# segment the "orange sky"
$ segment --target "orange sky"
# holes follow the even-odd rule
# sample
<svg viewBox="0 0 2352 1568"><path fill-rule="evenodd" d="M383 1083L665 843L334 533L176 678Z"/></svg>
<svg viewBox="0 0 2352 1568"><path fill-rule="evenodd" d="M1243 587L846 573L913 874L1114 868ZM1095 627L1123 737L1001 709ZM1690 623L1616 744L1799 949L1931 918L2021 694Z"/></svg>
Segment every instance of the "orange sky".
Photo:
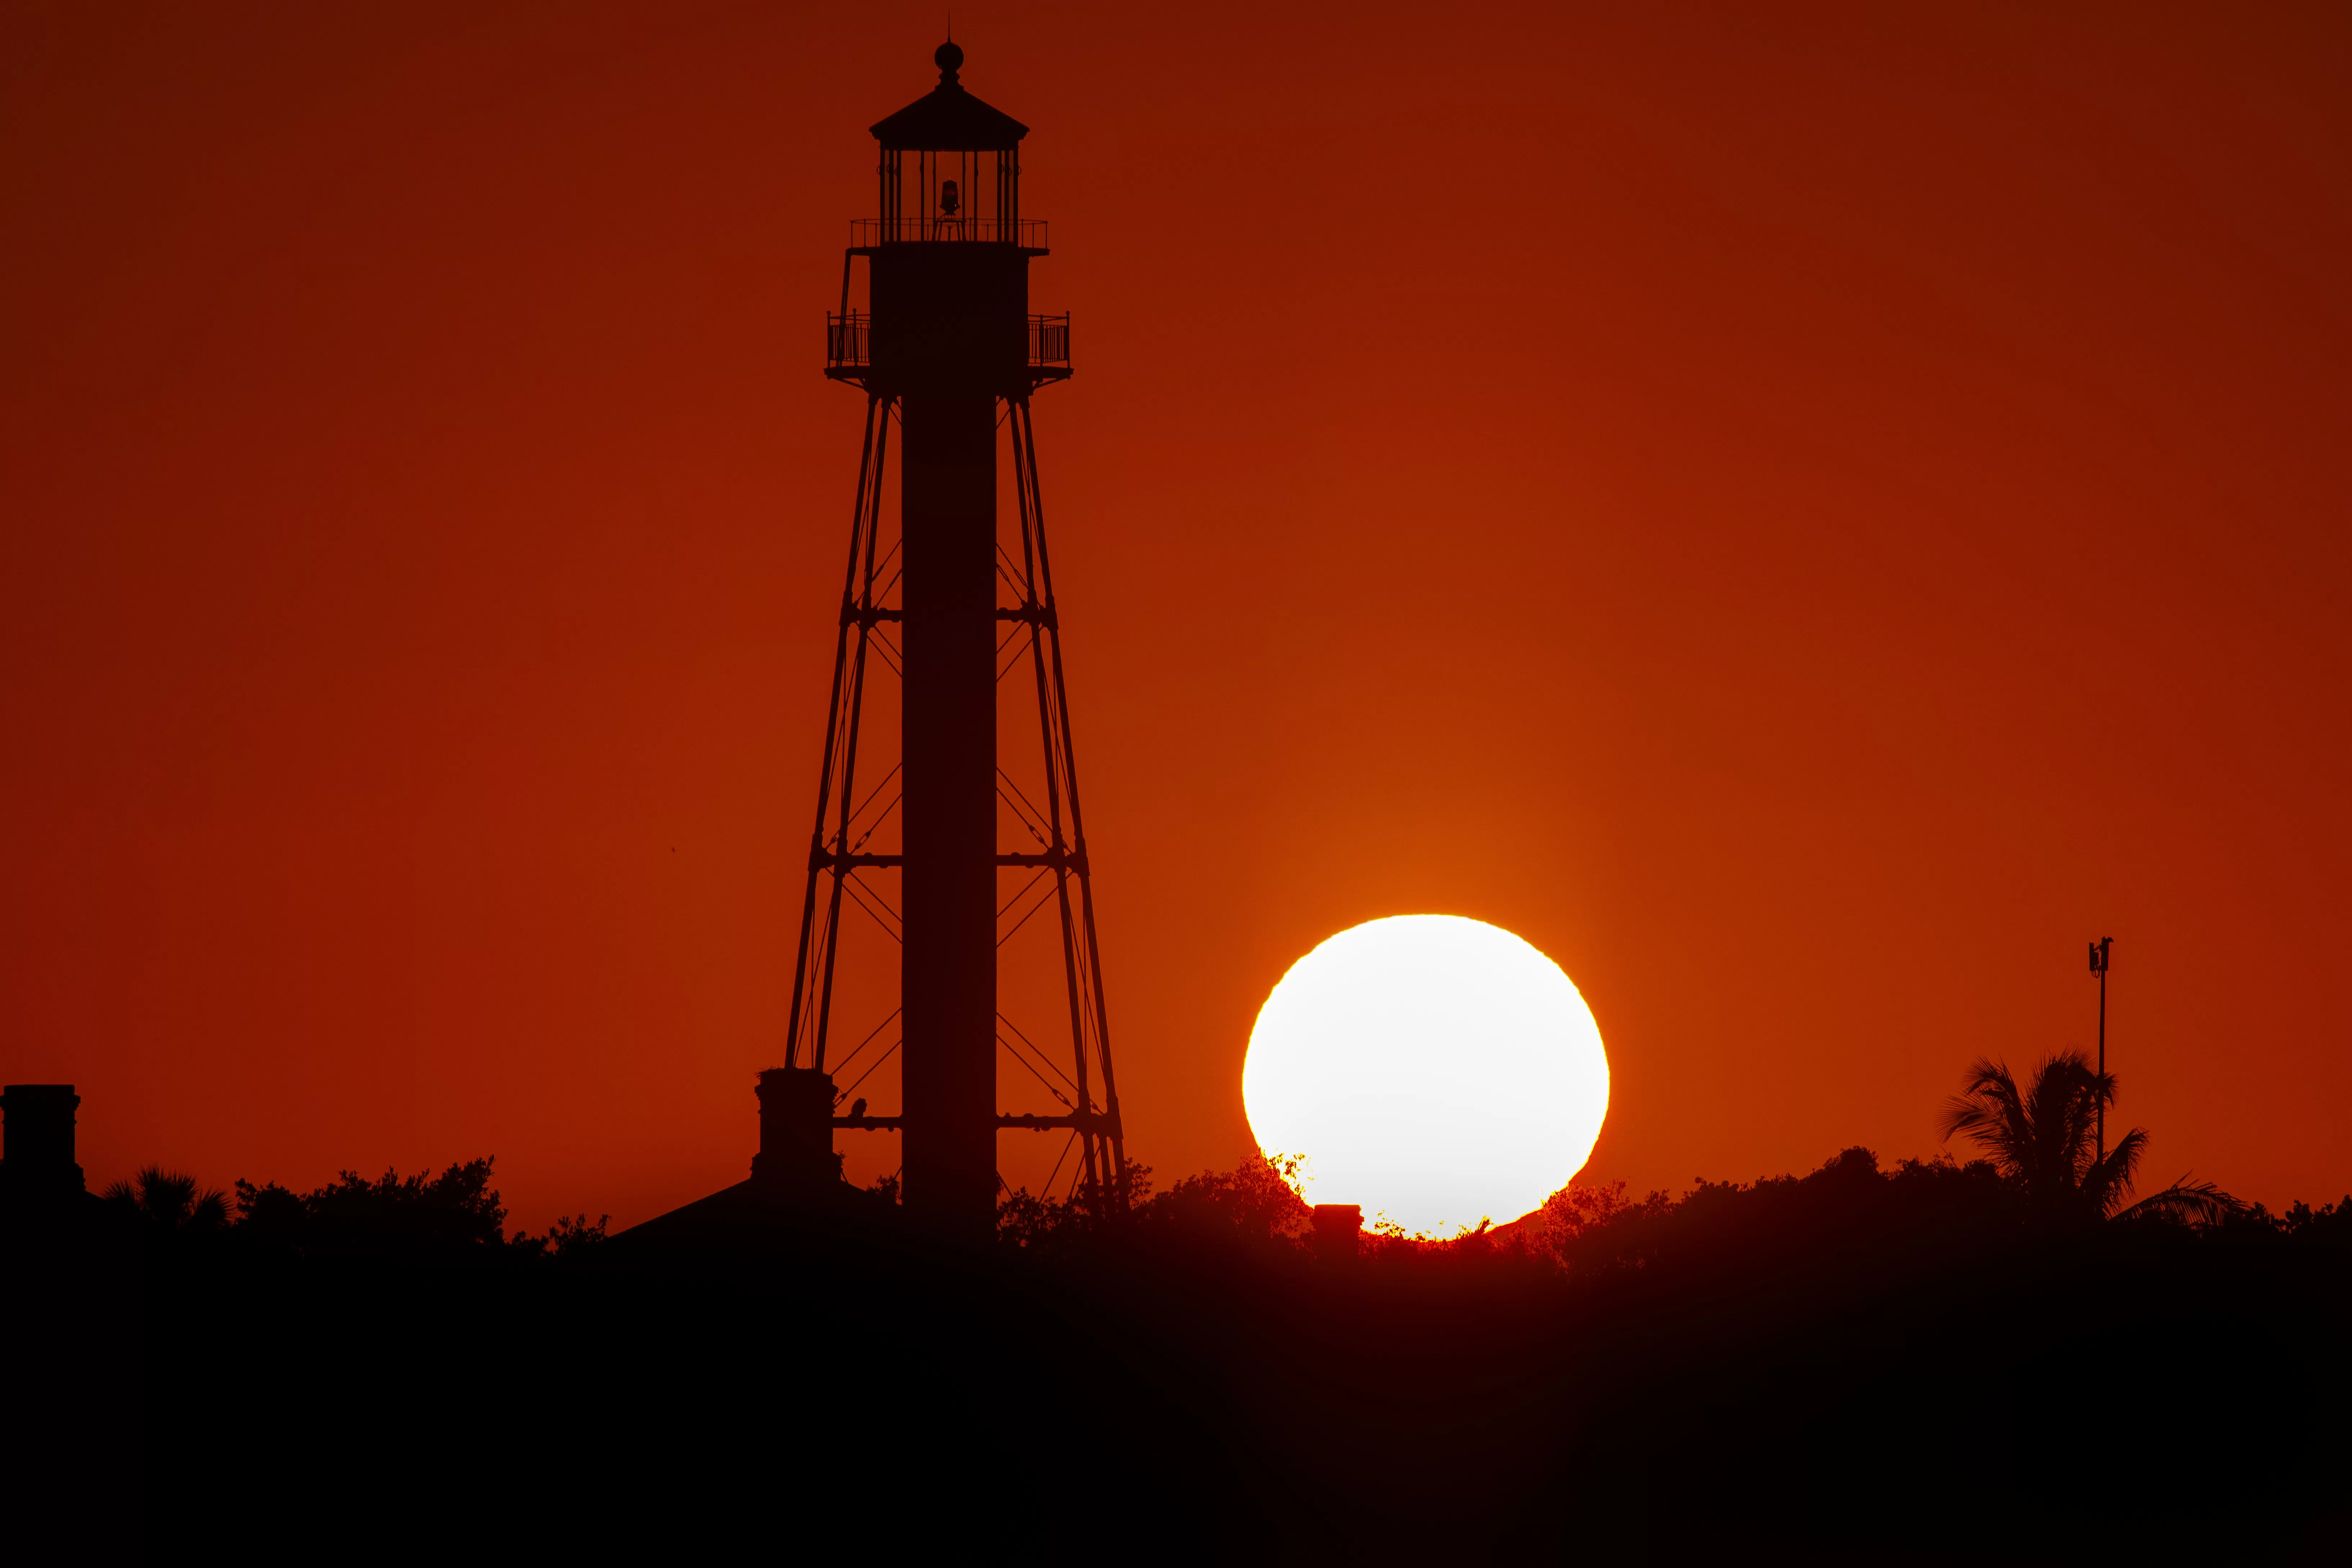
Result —
<svg viewBox="0 0 2352 1568"><path fill-rule="evenodd" d="M1591 1173L1647 1186L1808 1168L1844 1143L1921 1155L1969 1058L2089 1043L2085 938L2116 936L2112 1056L2160 1183L2188 1169L2271 1204L2352 1187L2344 1138L2352 473L2352 18L2341 7L959 7L968 86L1030 125L1024 205L1053 224L1036 306L1073 312L1076 379L1036 405L1129 1148L1169 1177L1244 1153L1238 1067L1255 1006L1291 961L1334 930L1388 912L1457 911L1521 932L1578 980L1611 1047L1616 1099ZM751 1076L778 1059L862 408L818 373L848 224L872 204L872 121L929 88L933 8L743 6L10 8L0 34L0 1074L82 1086L84 1165L101 1183L144 1161L296 1184L492 1153L519 1220L583 1209L631 1222L741 1177L755 1139Z"/></svg>

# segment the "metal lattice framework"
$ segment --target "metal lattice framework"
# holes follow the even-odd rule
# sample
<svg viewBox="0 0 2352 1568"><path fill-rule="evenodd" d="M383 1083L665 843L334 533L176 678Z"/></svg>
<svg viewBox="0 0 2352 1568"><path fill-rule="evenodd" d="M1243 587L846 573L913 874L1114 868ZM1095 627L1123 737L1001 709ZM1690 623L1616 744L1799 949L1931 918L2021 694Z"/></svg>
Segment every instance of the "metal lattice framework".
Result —
<svg viewBox="0 0 2352 1568"><path fill-rule="evenodd" d="M1069 1170L1069 1192L1099 1205L1123 1207L1128 1197L1122 1130L1113 1072L1092 889L1028 397L1001 398L997 427L1009 443L1020 537L1018 557L998 542L998 692L1025 662L1034 689L1043 763L1037 800L999 763L996 796L1030 844L996 853L996 866L1018 884L998 910L999 952L1051 905L1067 1002L1066 1040L1048 1044L1059 1027L1025 1029L998 1011L996 1044L1059 1104L1055 1110L996 1115L998 1128L1069 1132L1043 1195ZM864 726L868 679L902 676L905 658L892 630L903 622L898 542L886 539L884 480L899 410L896 396L868 384L864 440L796 963L786 1064L844 1075L862 1063L863 1070L836 1091L836 1109L898 1050L902 1005L871 1026L847 1053L835 1052L837 970L845 919L854 905L895 942L903 942L902 922L886 879L904 867L904 856L886 847L899 798L898 765L868 785L860 766L874 742ZM1032 378L1036 386L1066 376L1066 317L1044 339L1032 334ZM832 377L865 385L863 338L835 320ZM835 1115L836 1129L899 1130L898 1115Z"/></svg>

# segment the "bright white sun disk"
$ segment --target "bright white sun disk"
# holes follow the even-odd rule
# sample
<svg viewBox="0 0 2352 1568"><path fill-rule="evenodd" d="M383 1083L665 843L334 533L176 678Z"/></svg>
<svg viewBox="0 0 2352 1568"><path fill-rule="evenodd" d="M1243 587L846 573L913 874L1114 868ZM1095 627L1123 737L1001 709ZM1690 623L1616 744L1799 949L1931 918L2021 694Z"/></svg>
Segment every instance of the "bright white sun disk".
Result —
<svg viewBox="0 0 2352 1568"><path fill-rule="evenodd" d="M1352 1203L1418 1234L1440 1236L1525 1215L1569 1182L1588 1159L1607 1111L1610 1071L1598 1027L1574 983L1543 952L1504 929L1462 917L1413 914L1370 921L1329 938L1293 965L1261 1008L1249 1045L1243 1084L1246 1113L1259 1146L1270 1155L1305 1155L1304 1194L1309 1202Z"/></svg>

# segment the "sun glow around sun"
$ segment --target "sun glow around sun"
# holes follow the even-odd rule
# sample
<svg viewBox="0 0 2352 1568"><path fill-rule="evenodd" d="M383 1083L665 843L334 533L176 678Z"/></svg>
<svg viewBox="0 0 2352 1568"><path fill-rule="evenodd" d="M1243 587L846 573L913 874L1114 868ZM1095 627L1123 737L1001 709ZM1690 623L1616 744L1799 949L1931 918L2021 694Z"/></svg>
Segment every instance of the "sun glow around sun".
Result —
<svg viewBox="0 0 2352 1568"><path fill-rule="evenodd" d="M1417 1235L1450 1236L1488 1218L1499 1224L1527 1214L1568 1183L1588 1159L1607 1111L1611 1077L1599 1029L1579 991L1557 963L1512 932L1455 915L1409 915L1373 921L1332 936L1294 964L1262 1006L1248 1046L1243 1085L1246 1114L1259 1147L1270 1155L1304 1155L1300 1190L1309 1203L1360 1204L1369 1222L1383 1217Z"/></svg>

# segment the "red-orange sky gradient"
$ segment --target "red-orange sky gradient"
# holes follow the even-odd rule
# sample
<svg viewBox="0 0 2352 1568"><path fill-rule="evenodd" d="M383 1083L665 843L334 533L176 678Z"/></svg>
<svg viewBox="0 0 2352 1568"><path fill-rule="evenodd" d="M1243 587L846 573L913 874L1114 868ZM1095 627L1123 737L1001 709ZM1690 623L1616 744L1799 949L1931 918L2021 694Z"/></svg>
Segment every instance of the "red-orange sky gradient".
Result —
<svg viewBox="0 0 2352 1568"><path fill-rule="evenodd" d="M1613 1110L1589 1173L1644 1188L1810 1168L1846 1143L1921 1156L1969 1059L2090 1044L2086 939L2116 937L2111 1055L2159 1184L2188 1170L2272 1205L2352 1188L2346 985L2352 853L2352 13L2339 6L1284 7L958 6L971 90L1029 123L1023 201L1053 226L1035 305L1072 312L1076 378L1036 405L1129 1150L1169 1178L1245 1153L1238 1072L1255 1010L1290 962L1337 929L1391 912L1461 912L1524 934L1576 978L1612 1051ZM751 1075L779 1060L863 406L819 374L850 220L873 205L873 121L931 87L936 6L9 7L0 40L0 1074L82 1087L81 1159L96 1184L150 1162L295 1184L492 1153L519 1222L583 1210L630 1223L742 1177L756 1138Z"/></svg>

